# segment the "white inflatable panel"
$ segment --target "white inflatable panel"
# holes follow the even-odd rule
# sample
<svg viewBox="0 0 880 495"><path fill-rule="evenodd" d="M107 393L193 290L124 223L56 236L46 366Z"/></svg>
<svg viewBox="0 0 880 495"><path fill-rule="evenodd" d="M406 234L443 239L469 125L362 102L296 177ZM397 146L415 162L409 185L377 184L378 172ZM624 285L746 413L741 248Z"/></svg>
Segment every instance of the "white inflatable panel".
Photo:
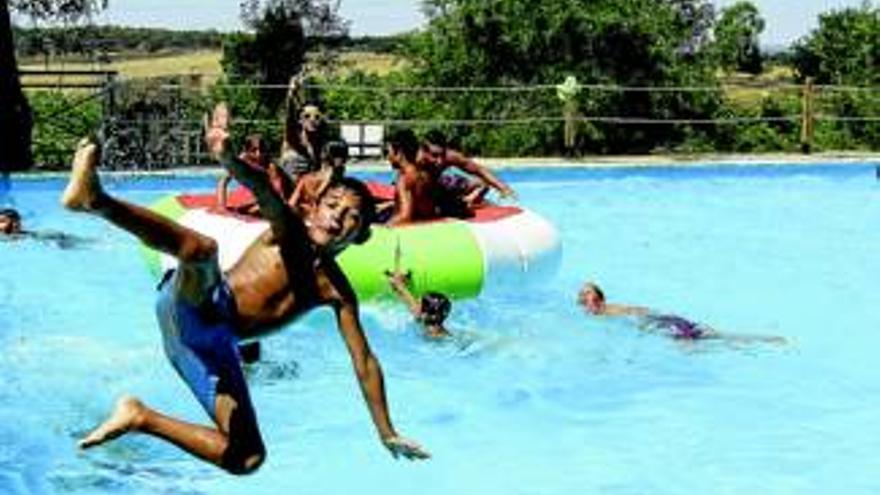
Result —
<svg viewBox="0 0 880 495"><path fill-rule="evenodd" d="M535 281L543 281L557 272L561 259L561 242L555 227L546 220L532 212L523 209L522 213L497 221L482 223L469 223L484 253L485 273L483 292L491 292Z"/></svg>
<svg viewBox="0 0 880 495"><path fill-rule="evenodd" d="M178 221L185 226L197 231L218 241L219 249L219 261L221 270L226 271L241 257L246 249L252 245L254 241L268 229L268 223L263 221L251 222L245 222L234 217L226 217L209 213L203 209L193 209L184 214ZM177 265L177 259L163 253L161 257L162 271L169 270ZM235 237L229 234L235 232Z"/></svg>

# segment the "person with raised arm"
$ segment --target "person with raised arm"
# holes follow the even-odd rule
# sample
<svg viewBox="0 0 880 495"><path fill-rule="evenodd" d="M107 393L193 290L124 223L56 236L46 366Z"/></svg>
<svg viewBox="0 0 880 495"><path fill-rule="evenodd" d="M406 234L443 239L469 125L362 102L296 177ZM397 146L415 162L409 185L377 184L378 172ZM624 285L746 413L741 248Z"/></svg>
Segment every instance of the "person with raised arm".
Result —
<svg viewBox="0 0 880 495"><path fill-rule="evenodd" d="M167 272L160 283L156 313L167 357L210 417L211 425L189 423L163 413L130 396L122 396L107 419L80 441L81 448L91 448L130 432L140 432L168 441L193 455L238 476L255 472L267 456L241 363L238 346L240 339L258 339L320 306L329 306L336 313L337 327L345 342L360 388L380 441L395 458L422 459L430 456L420 445L399 435L391 422L380 364L370 348L360 322L358 300L347 279L334 258L349 245L367 240L375 206L364 184L349 178L331 184L321 196L318 206L302 218L275 193L265 172L243 163L229 147L229 112L222 103L215 108L205 140L209 150L237 180L252 191L269 226L228 271L220 271L217 241L146 209L106 193L96 172L101 148L93 142L81 142L75 156L70 181L60 200L67 209L97 216L132 234L151 247L178 258L178 267Z"/></svg>

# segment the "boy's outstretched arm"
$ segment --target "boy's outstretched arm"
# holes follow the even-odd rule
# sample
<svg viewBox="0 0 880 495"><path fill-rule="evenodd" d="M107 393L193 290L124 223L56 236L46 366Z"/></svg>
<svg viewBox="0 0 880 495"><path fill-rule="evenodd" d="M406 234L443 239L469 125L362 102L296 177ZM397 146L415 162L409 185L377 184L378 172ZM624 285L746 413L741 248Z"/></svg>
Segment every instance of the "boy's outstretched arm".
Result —
<svg viewBox="0 0 880 495"><path fill-rule="evenodd" d="M369 348L362 329L358 320L356 304L345 303L338 308L337 313L339 328L350 354L362 393L381 441L395 458L401 455L410 460L430 458L430 454L417 443L400 436L394 429L391 423L384 385L384 379L380 364Z"/></svg>
<svg viewBox="0 0 880 495"><path fill-rule="evenodd" d="M296 144L299 140L299 134L302 129L299 119L299 115L303 106L304 98L302 80L302 75L296 75L291 77L285 104L284 142L282 144L282 153L296 148Z"/></svg>
<svg viewBox="0 0 880 495"><path fill-rule="evenodd" d="M377 431L384 445L395 458L401 455L410 460L430 458L430 454L417 443L398 435L392 426L389 414L381 366L369 347L359 319L359 310L356 297L347 282L338 279L345 276L339 271L333 278L341 281L337 285L342 285L340 299L335 306L339 330L348 349L362 393Z"/></svg>
<svg viewBox="0 0 880 495"><path fill-rule="evenodd" d="M229 148L229 132L230 116L228 108L223 102L215 107L206 131L206 142L210 152L238 182L252 191L259 205L262 217L269 222L275 234L284 237L292 233L298 233L305 239L304 227L301 222L291 211L273 188L266 172L247 165Z"/></svg>

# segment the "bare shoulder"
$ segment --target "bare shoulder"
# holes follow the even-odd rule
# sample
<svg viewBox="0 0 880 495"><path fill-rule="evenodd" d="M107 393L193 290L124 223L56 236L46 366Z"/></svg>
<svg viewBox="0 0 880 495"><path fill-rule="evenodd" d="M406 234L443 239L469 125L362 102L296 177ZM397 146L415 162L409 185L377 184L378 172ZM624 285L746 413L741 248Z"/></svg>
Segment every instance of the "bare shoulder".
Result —
<svg viewBox="0 0 880 495"><path fill-rule="evenodd" d="M448 149L446 153L446 159L449 163L458 165L467 163L471 161L463 152L456 150L452 149Z"/></svg>

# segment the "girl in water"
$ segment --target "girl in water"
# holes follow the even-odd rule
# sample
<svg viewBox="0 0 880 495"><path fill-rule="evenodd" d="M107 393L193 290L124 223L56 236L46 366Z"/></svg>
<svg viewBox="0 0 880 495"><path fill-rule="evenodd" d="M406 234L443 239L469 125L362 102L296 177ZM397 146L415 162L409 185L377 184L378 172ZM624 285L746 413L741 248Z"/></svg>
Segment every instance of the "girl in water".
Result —
<svg viewBox="0 0 880 495"><path fill-rule="evenodd" d="M638 322L639 328L644 330L662 334L677 340L692 341L714 339L740 343L747 343L760 342L784 345L787 341L784 337L776 336L731 334L722 333L712 328L676 315L658 313L647 307L607 303L603 292L599 286L592 282L587 282L578 293L578 302L590 315L608 317L634 317Z"/></svg>

